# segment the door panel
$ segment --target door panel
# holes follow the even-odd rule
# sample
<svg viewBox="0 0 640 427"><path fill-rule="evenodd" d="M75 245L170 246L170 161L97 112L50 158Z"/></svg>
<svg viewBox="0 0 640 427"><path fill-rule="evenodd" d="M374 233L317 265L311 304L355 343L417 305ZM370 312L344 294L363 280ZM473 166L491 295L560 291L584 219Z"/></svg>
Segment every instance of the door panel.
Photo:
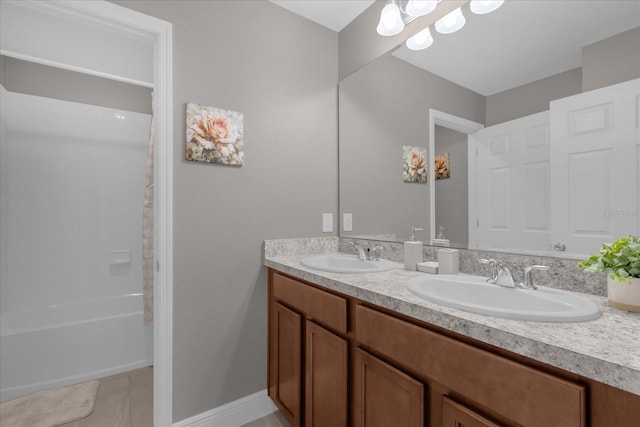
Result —
<svg viewBox="0 0 640 427"><path fill-rule="evenodd" d="M360 349L356 349L354 355L354 364L355 368L354 377L354 425L360 427L424 427L424 385L404 373L367 353Z"/></svg>
<svg viewBox="0 0 640 427"><path fill-rule="evenodd" d="M608 242L626 235L640 233L640 176L638 170L640 166L640 130L638 120L638 97L640 93L640 78L551 102L551 157L553 161L551 171L551 180L553 187L551 203L553 223L552 232L552 242L564 242L569 253L585 256L597 252L602 242Z"/></svg>
<svg viewBox="0 0 640 427"><path fill-rule="evenodd" d="M270 395L276 404L289 421L293 427L301 426L301 415L302 373L301 369L302 333L302 316L277 303L273 303L273 356L270 362L271 366L270 385Z"/></svg>
<svg viewBox="0 0 640 427"><path fill-rule="evenodd" d="M550 250L550 191L549 170L550 166L549 147L549 112L543 112L486 128L475 133L474 137L477 142L477 218L475 230L469 230L475 235L469 240L475 242L475 248L482 249L531 251L540 252Z"/></svg>
<svg viewBox="0 0 640 427"><path fill-rule="evenodd" d="M305 388L305 427L333 427L348 426L348 401L347 387L348 377L348 345L347 341L310 321L306 321Z"/></svg>

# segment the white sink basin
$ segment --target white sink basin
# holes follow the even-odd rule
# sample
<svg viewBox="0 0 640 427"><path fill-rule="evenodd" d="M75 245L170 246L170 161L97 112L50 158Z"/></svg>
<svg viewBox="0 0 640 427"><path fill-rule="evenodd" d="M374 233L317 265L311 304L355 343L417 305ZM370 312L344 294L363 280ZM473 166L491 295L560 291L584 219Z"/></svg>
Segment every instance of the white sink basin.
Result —
<svg viewBox="0 0 640 427"><path fill-rule="evenodd" d="M327 254L307 257L299 261L303 266L317 270L329 272L346 273L369 273L389 271L395 268L395 264L387 260L377 260L371 261L358 259L356 255L349 255Z"/></svg>
<svg viewBox="0 0 640 427"><path fill-rule="evenodd" d="M521 320L560 322L575 322L591 320L599 317L601 313L599 308L594 302L578 295L555 289L539 286L537 290L531 290L508 288L486 282L486 278L482 277L466 275L437 275L418 277L408 280L407 291L425 300L450 307L475 313L498 317Z"/></svg>

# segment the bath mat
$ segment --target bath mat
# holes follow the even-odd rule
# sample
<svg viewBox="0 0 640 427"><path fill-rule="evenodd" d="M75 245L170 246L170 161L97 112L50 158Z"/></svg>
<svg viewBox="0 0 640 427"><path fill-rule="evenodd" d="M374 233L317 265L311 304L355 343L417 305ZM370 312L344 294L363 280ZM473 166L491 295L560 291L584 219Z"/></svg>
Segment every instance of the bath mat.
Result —
<svg viewBox="0 0 640 427"><path fill-rule="evenodd" d="M88 416L92 413L94 408L99 382L95 380L79 384L40 392L17 399L0 403L0 427L52 427L78 420Z"/></svg>

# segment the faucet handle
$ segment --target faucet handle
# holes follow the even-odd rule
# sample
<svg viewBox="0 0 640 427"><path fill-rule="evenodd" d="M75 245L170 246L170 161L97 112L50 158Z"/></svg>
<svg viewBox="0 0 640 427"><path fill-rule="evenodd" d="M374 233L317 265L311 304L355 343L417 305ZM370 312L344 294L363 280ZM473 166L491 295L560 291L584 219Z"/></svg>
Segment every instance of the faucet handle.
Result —
<svg viewBox="0 0 640 427"><path fill-rule="evenodd" d="M487 280L487 282L495 284L497 280L498 276L498 265L499 265L498 261L492 258L490 259L478 259L477 261L482 264L488 264L489 266L490 272L490 276Z"/></svg>
<svg viewBox="0 0 640 427"><path fill-rule="evenodd" d="M378 246L380 245L370 248L370 252L371 260L378 260L380 255L380 253L383 249L383 246Z"/></svg>
<svg viewBox="0 0 640 427"><path fill-rule="evenodd" d="M533 290L538 289L533 282L531 272L534 270L540 270L545 271L549 270L549 267L544 265L532 265L524 269L524 281L520 287Z"/></svg>

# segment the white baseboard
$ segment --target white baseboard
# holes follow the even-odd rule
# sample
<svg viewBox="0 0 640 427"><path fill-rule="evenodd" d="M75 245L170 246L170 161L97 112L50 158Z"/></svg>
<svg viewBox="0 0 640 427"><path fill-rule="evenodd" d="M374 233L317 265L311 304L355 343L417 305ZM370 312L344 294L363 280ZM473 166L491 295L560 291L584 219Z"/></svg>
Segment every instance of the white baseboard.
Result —
<svg viewBox="0 0 640 427"><path fill-rule="evenodd" d="M268 396L266 389L221 406L173 424L173 427L237 427L254 420L265 416L277 410L277 408Z"/></svg>

